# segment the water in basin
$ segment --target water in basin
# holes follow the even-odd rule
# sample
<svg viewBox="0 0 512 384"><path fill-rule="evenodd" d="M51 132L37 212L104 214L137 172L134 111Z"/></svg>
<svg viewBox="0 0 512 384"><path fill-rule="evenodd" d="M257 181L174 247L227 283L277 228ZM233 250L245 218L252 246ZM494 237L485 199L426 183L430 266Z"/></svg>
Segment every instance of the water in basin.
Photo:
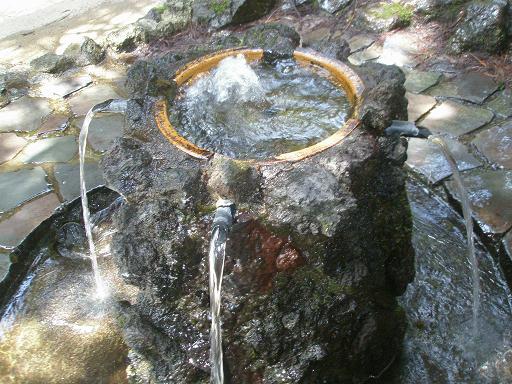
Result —
<svg viewBox="0 0 512 384"><path fill-rule="evenodd" d="M225 58L210 72L182 86L177 97L170 107L170 119L177 131L190 141L200 147L235 158L265 158L303 148L316 143L336 132L343 124L350 114L351 106L344 91L329 74L326 70L317 66L301 64L293 59L285 59L269 64L262 60L248 63L242 55Z"/></svg>

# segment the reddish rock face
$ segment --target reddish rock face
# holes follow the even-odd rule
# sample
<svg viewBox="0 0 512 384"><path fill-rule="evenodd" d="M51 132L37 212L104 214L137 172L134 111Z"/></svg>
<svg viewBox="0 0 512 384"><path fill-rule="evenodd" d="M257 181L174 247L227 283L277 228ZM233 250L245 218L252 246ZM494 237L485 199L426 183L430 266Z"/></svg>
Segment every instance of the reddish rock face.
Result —
<svg viewBox="0 0 512 384"><path fill-rule="evenodd" d="M276 260L276 266L278 271L292 271L304 264L305 260L304 259L297 249L287 243L282 249L279 255Z"/></svg>
<svg viewBox="0 0 512 384"><path fill-rule="evenodd" d="M234 228L227 246L229 248L227 255L233 255L233 267L232 271L234 279L240 283L244 290L266 292L272 288L272 280L277 273L287 271L292 271L304 264L305 260L298 250L292 245L288 239L275 235L254 219L245 219L247 220Z"/></svg>

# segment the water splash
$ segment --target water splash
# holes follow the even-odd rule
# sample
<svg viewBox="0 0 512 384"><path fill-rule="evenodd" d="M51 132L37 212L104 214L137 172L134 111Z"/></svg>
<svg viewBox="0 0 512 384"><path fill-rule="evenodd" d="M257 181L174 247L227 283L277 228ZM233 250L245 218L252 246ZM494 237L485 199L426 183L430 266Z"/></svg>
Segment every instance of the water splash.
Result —
<svg viewBox="0 0 512 384"><path fill-rule="evenodd" d="M105 112L113 112L122 113L126 111L128 101L119 99L120 100L108 100L91 108L87 113L82 126L79 137L79 159L80 163L79 167L80 175L80 192L83 216L86 235L89 248L89 256L91 260L95 283L96 295L98 299L102 300L108 296L108 289L102 277L98 264L97 255L94 242L87 195L87 190L85 180L85 156L89 126L96 113Z"/></svg>
<svg viewBox="0 0 512 384"><path fill-rule="evenodd" d="M472 273L472 319L473 335L477 337L479 328L478 323L478 319L480 304L480 286L478 261L475 254L475 250L473 234L473 228L472 213L468 196L455 160L446 143L439 136L430 136L429 140L438 145L441 149L453 173L453 177L459 193L465 223L468 249L468 256L471 263Z"/></svg>
<svg viewBox="0 0 512 384"><path fill-rule="evenodd" d="M253 101L261 101L264 97L265 92L256 73L247 62L244 56L240 54L239 55L223 59L219 63L210 76L204 76L187 89L186 93L189 100L193 100L204 97L206 95L217 103L221 103L234 100L239 103Z"/></svg>
<svg viewBox="0 0 512 384"><path fill-rule="evenodd" d="M170 105L169 118L180 134L198 146L230 157L241 158L265 158L310 146L336 132L346 120L351 110L351 104L341 86L333 81L326 70L312 65L303 65L293 59L283 59L270 64L263 60L248 63L244 57L240 55L235 57L228 57L219 62L218 66L194 79L180 88L177 96Z"/></svg>

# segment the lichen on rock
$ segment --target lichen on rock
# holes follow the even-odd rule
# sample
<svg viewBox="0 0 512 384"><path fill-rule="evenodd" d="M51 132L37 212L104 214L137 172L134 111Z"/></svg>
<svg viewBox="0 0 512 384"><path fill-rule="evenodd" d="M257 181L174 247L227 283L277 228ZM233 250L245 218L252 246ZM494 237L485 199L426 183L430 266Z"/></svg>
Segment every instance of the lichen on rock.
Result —
<svg viewBox="0 0 512 384"><path fill-rule="evenodd" d="M474 1L468 4L465 11L465 16L456 30L450 42L450 46L454 52L459 53L466 51L480 51L492 53L496 53L502 51L506 46L508 40L507 21L509 4L506 0L491 0L489 1Z"/></svg>

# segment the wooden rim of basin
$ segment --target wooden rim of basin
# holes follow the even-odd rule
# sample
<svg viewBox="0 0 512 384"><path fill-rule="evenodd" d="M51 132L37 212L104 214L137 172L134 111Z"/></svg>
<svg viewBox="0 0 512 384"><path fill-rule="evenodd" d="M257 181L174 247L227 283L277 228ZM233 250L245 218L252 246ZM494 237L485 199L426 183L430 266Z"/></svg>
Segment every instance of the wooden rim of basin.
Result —
<svg viewBox="0 0 512 384"><path fill-rule="evenodd" d="M285 161L292 162L302 160L321 152L339 143L345 138L361 123L357 118L364 86L358 75L349 67L339 61L324 57L311 50L294 50L294 58L300 63L317 65L327 70L346 92L352 106L352 115L334 134L315 144L299 150L278 155L265 159L235 159L239 161L262 163L281 162ZM260 49L237 48L220 51L197 59L179 69L174 78L178 87L184 84L199 74L209 71L223 59L229 56L243 54L248 61L253 61L261 59L264 51ZM167 101L163 100L156 101L154 112L157 126L162 133L172 144L195 158L207 159L214 155L213 151L201 148L184 138L171 124L168 115Z"/></svg>

